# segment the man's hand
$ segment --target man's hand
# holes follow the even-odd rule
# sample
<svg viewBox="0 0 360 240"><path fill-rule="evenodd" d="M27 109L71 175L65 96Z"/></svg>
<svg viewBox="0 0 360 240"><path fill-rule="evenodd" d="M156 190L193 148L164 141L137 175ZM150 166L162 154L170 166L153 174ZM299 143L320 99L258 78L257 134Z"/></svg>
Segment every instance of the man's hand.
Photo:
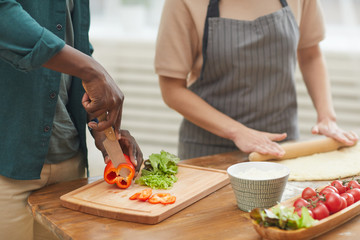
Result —
<svg viewBox="0 0 360 240"><path fill-rule="evenodd" d="M106 113L107 117L105 120L98 123L93 122L89 122L89 127L96 131L102 131L112 126L114 129L120 129L124 96L123 94L109 74L102 68L102 74L98 75L92 76L88 79L83 79L83 85L86 91L82 99L82 103L85 109L89 114L93 116L98 117L104 113ZM119 131L117 130L115 133L119 140Z"/></svg>
<svg viewBox="0 0 360 240"><path fill-rule="evenodd" d="M75 76L81 79L86 92L83 97L82 103L86 111L91 115L98 118L102 113L107 113L107 119L98 124L92 123L88 126L97 131L102 131L112 126L115 130L115 133L119 139L119 131L121 123L122 111L124 95L118 87L115 82L102 66L99 63L89 56L65 44L64 48L43 65L43 66L52 70Z"/></svg>

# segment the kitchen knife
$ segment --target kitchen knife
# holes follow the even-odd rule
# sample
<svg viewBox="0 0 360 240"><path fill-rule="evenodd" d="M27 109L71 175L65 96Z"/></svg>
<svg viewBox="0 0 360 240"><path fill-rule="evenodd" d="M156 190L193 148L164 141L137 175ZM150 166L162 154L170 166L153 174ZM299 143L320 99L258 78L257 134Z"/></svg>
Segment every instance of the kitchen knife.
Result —
<svg viewBox="0 0 360 240"><path fill-rule="evenodd" d="M122 150L117 139L114 131L112 127L110 127L102 131L106 134L106 138L103 142L103 144L115 168L117 168L119 164L126 163L127 165L127 161L126 161ZM106 118L106 112L99 117L98 118L99 122L105 120Z"/></svg>
<svg viewBox="0 0 360 240"><path fill-rule="evenodd" d="M299 142L294 142L281 144L282 147L286 152L284 156L280 158L272 155L264 155L256 152L252 152L249 156L249 161L256 161L277 160L281 160L294 158L311 155L317 153L327 152L337 150L342 147L348 146L345 144L328 137L314 140Z"/></svg>

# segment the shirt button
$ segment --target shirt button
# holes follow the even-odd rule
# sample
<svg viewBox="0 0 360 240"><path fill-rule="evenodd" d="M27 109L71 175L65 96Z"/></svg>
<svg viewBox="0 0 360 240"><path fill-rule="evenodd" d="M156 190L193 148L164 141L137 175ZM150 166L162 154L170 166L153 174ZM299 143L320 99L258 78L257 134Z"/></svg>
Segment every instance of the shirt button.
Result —
<svg viewBox="0 0 360 240"><path fill-rule="evenodd" d="M58 32L59 31L62 29L62 25L61 24L57 24L56 29L57 27Z"/></svg>
<svg viewBox="0 0 360 240"><path fill-rule="evenodd" d="M51 99L54 99L56 97L56 93L55 92L51 92L53 93L49 93L51 94L49 95Z"/></svg>
<svg viewBox="0 0 360 240"><path fill-rule="evenodd" d="M44 128L44 132L48 132L50 129L50 127L49 126L45 126Z"/></svg>

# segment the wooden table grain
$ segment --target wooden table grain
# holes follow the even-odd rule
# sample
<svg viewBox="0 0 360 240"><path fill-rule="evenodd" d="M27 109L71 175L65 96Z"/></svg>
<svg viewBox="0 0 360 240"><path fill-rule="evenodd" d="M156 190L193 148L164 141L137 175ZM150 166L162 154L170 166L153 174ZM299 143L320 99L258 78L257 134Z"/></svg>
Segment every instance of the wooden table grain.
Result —
<svg viewBox="0 0 360 240"><path fill-rule="evenodd" d="M256 240L261 238L254 229L249 218L249 214L238 209L235 198L230 184L220 189L161 222L155 225L148 225L105 218L83 213L65 208L61 205L60 196L92 182L99 178L90 178L56 184L46 187L31 194L28 200L28 207L36 220L44 225L61 239L88 240L113 239L170 239L175 240L186 239L224 239ZM225 170L233 164L247 161L247 156L239 152L233 152L185 160L183 163L199 166ZM358 239L360 235L360 215L316 239L330 240L347 239ZM298 194L304 186L315 185L320 186L321 182L288 182L282 199L286 199Z"/></svg>

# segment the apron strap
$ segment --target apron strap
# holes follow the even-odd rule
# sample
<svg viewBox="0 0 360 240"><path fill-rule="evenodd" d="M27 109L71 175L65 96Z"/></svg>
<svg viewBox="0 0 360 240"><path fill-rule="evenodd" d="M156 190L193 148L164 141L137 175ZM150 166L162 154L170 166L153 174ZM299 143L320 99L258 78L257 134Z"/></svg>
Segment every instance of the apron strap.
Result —
<svg viewBox="0 0 360 240"><path fill-rule="evenodd" d="M214 17L218 17L220 16L219 9L219 1L221 0L210 0L208 7L207 12L205 23L203 38L202 55L203 53L203 62L200 79L204 78L203 77L203 72L206 60L206 55L208 40L208 28L209 22L208 24L208 19Z"/></svg>
<svg viewBox="0 0 360 240"><path fill-rule="evenodd" d="M288 6L288 5L286 0L280 0L282 7L284 7Z"/></svg>

